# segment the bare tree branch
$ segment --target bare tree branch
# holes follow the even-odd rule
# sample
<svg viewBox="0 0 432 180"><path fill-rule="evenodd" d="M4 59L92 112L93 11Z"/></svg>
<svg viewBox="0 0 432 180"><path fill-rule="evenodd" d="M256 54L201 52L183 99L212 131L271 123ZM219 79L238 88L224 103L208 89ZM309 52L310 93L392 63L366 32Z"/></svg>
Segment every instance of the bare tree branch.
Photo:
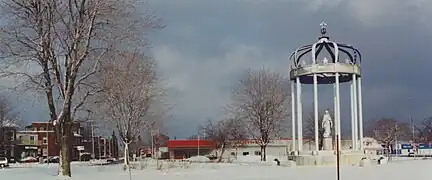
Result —
<svg viewBox="0 0 432 180"><path fill-rule="evenodd" d="M210 120L204 125L200 127L200 128L204 134L205 138L213 140L215 144L217 149L220 151L218 159L218 163L222 161L223 154L225 153L226 149L238 147L242 145L243 140L247 137L247 133L241 124L239 120L235 119L224 119L214 123Z"/></svg>
<svg viewBox="0 0 432 180"><path fill-rule="evenodd" d="M410 135L409 131L410 132L408 124L389 118L381 118L383 119L375 120L371 121L367 129L366 128L367 133L372 135L372 137L376 139L378 141L384 143L388 148L392 142L393 144L394 142L396 137L401 140L405 140L409 139Z"/></svg>
<svg viewBox="0 0 432 180"><path fill-rule="evenodd" d="M152 126L156 123L155 120L150 118L155 114L152 113L163 91L159 85L159 81L156 75L155 62L150 58L137 52L124 52L114 55L109 59L105 60L102 66L101 87L103 90L98 96L101 103L97 105L106 114L105 118L108 122L118 133L120 138L125 146L125 153L129 152L129 145L137 140L143 130L147 127ZM129 164L128 158L125 158L125 165ZM125 157L129 156L127 153Z"/></svg>
<svg viewBox="0 0 432 180"><path fill-rule="evenodd" d="M228 109L237 117L243 120L248 130L248 135L254 139L255 143L261 146L261 156L264 162L266 159L266 147L270 142L273 139L279 136L282 131L286 129L287 120L291 114L288 107L290 103L290 95L287 82L280 73L270 72L268 69L262 69L258 71L254 71L250 70L247 74L245 78L240 80L233 92L233 103Z"/></svg>

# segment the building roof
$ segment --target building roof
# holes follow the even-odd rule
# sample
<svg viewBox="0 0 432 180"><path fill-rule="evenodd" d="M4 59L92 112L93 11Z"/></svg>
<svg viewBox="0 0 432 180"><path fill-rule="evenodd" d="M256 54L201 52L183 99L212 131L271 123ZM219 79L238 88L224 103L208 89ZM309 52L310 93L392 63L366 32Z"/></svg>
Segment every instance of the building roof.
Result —
<svg viewBox="0 0 432 180"><path fill-rule="evenodd" d="M10 121L5 121L1 124L4 124L1 126L6 127L16 128L19 127L18 125Z"/></svg>
<svg viewBox="0 0 432 180"><path fill-rule="evenodd" d="M198 144L200 148L214 148L215 146L214 142L210 140L169 140L167 146L169 148L198 148Z"/></svg>

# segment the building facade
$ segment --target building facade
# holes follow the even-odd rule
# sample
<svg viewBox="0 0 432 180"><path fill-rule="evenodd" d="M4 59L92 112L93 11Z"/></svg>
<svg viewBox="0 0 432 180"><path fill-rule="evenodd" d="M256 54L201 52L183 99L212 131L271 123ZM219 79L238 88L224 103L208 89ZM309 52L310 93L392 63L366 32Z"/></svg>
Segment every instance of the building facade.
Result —
<svg viewBox="0 0 432 180"><path fill-rule="evenodd" d="M16 138L17 126L13 124L5 124L1 126L0 127L0 152L0 156L4 156L8 158L15 157L16 153Z"/></svg>

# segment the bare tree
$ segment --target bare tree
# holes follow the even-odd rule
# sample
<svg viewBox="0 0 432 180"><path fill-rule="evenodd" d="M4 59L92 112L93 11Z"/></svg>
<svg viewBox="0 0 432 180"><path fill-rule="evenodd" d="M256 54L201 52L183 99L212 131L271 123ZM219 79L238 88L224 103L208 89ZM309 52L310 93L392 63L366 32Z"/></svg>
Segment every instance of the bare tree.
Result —
<svg viewBox="0 0 432 180"><path fill-rule="evenodd" d="M102 66L101 86L103 90L98 96L100 100L99 107L104 110L106 117L104 117L117 132L124 146L125 158L124 163L127 168L129 165L129 145L137 140L143 130L155 123L153 118L151 119L154 108L158 103L158 98L163 95L163 91L160 86L156 73L156 69L155 61L145 55L135 52L125 52L114 56L108 60Z"/></svg>
<svg viewBox="0 0 432 180"><path fill-rule="evenodd" d="M424 119L420 124L415 126L415 128L417 131L415 139L418 142L431 142L432 140L432 117L428 117Z"/></svg>
<svg viewBox="0 0 432 180"><path fill-rule="evenodd" d="M114 49L125 48L128 44L141 48L146 42L136 40L146 39L144 35L152 29L160 28L159 21L152 13L138 6L138 0L41 0L37 1L21 0L3 0L1 3L3 7L2 12L4 17L0 34L0 41L2 48L2 57L6 66L1 71L3 77L14 77L24 81L21 85L27 89L32 89L45 94L51 120L55 126L57 143L61 146L59 175L66 176L71 176L70 165L70 148L71 127L74 117L86 102L87 98L100 91L95 87L90 79L98 72L100 62L106 58L108 53ZM58 93L59 97L55 97Z"/></svg>
<svg viewBox="0 0 432 180"><path fill-rule="evenodd" d="M234 148L238 147L242 145L243 141L246 137L246 131L238 120L234 119L226 119L215 122L215 123L210 120L204 125L200 127L202 131L205 135L205 137L211 140L215 143L216 147L220 153L218 153L218 162L221 162L226 149Z"/></svg>
<svg viewBox="0 0 432 180"><path fill-rule="evenodd" d="M247 129L249 137L253 138L256 144L260 145L261 151L261 160L266 162L266 148L271 140L279 136L282 130L286 129L287 120L291 114L289 106L290 102L290 96L288 82L280 73L272 72L269 70L263 68L257 71L249 70L245 77L239 81L233 92L233 103L228 107L234 116L242 120Z"/></svg>
<svg viewBox="0 0 432 180"><path fill-rule="evenodd" d="M369 125L368 129L367 130L369 134L378 141L385 144L387 148L390 148L390 144L395 142L395 138L397 137L398 139L403 140L409 139L410 135L410 129L408 124L403 122L398 121L394 119L388 118L384 118L377 120L373 120Z"/></svg>

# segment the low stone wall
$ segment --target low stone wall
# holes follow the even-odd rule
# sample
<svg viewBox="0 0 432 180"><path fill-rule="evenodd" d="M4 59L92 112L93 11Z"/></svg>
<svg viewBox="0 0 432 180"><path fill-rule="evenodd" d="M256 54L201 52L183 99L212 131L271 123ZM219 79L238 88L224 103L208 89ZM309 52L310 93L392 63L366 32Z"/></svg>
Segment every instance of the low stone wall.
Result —
<svg viewBox="0 0 432 180"><path fill-rule="evenodd" d="M321 165L335 165L336 163L336 155L334 151L321 151L317 153L312 151L313 152L309 152L297 153L289 157L290 160L295 161L297 166L312 166ZM370 159L369 155L359 152L341 152L340 157L340 164L343 164L358 165L361 159L366 158L366 159Z"/></svg>

